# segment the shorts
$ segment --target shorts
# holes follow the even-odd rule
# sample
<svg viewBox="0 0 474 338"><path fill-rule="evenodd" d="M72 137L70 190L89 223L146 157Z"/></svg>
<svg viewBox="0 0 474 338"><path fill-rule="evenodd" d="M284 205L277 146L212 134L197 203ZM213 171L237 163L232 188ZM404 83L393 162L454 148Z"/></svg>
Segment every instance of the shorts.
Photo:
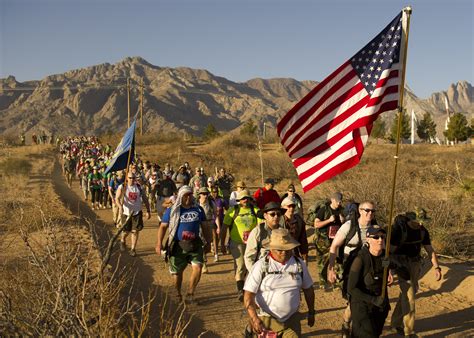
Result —
<svg viewBox="0 0 474 338"><path fill-rule="evenodd" d="M182 248L176 242L173 248L172 252L169 258L169 269L171 274L177 274L181 272L185 269L188 264L199 265L203 265L204 261L204 250L202 244L198 246L198 250L190 252L184 252Z"/></svg>
<svg viewBox="0 0 474 338"><path fill-rule="evenodd" d="M125 223L123 229L125 232L140 231L142 230L144 226L143 219L143 213L141 210L138 214L130 216L130 217L126 215L122 215L122 219Z"/></svg>

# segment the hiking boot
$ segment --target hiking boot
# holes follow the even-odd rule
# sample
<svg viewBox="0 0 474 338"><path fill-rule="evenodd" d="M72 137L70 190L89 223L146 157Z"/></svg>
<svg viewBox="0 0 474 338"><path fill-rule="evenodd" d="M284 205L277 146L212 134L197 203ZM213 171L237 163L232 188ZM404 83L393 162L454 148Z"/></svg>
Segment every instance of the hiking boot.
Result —
<svg viewBox="0 0 474 338"><path fill-rule="evenodd" d="M127 248L126 247L126 246L125 242L121 241L120 242L120 250L121 252L125 252Z"/></svg>
<svg viewBox="0 0 474 338"><path fill-rule="evenodd" d="M207 274L208 272L207 264L205 263L204 262L202 269L202 273Z"/></svg>
<svg viewBox="0 0 474 338"><path fill-rule="evenodd" d="M136 257L136 253L135 249L131 249L129 253L131 255L129 256Z"/></svg>

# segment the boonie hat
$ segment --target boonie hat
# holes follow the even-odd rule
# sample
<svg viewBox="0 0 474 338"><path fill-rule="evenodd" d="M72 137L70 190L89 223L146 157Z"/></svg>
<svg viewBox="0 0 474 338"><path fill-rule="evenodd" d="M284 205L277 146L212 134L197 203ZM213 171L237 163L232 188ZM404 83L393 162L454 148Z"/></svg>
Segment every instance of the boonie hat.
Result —
<svg viewBox="0 0 474 338"><path fill-rule="evenodd" d="M417 222L422 225L425 221L430 220L425 209L421 208L415 207L415 211L406 212L405 215L409 220Z"/></svg>
<svg viewBox="0 0 474 338"><path fill-rule="evenodd" d="M246 186L245 182L241 181L237 181L236 183L236 187L246 188Z"/></svg>
<svg viewBox="0 0 474 338"><path fill-rule="evenodd" d="M247 189L245 189L241 191L237 194L236 200L239 201L242 199L247 198L252 198L252 197Z"/></svg>
<svg viewBox="0 0 474 338"><path fill-rule="evenodd" d="M270 239L267 239L262 242L262 246L267 249L282 250L291 250L300 245L300 243L293 238L290 234L287 229L280 228L272 230L271 234Z"/></svg>
<svg viewBox="0 0 474 338"><path fill-rule="evenodd" d="M286 199L285 197L281 203L281 207L283 208L290 205L295 205L296 207L296 199L293 197L287 196Z"/></svg>
<svg viewBox="0 0 474 338"><path fill-rule="evenodd" d="M198 194L209 194L209 192L208 188L204 187L203 187L198 190Z"/></svg>

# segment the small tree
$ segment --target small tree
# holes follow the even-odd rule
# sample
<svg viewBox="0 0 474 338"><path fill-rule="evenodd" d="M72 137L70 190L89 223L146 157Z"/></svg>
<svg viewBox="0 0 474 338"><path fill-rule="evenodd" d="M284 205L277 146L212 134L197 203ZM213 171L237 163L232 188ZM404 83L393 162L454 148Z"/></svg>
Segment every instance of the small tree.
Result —
<svg viewBox="0 0 474 338"><path fill-rule="evenodd" d="M447 130L443 132L444 136L450 141L454 141L454 143L461 141L465 141L470 135L470 130L467 119L465 115L461 113L455 113L450 119Z"/></svg>
<svg viewBox="0 0 474 338"><path fill-rule="evenodd" d="M402 122L400 134L400 139L407 139L410 137L411 133L408 115L406 112L406 109L403 109L402 116ZM397 116L394 120L391 129L389 138L391 142L396 142L397 138L398 118L398 113Z"/></svg>
<svg viewBox="0 0 474 338"><path fill-rule="evenodd" d="M371 132L371 136L374 138L385 138L386 132L386 124L384 120L379 116L375 122L374 121L373 127Z"/></svg>
<svg viewBox="0 0 474 338"><path fill-rule="evenodd" d="M252 136L256 135L256 133L258 128L257 126L252 119L248 119L250 120L246 121L240 130L240 134L243 135L247 135Z"/></svg>
<svg viewBox="0 0 474 338"><path fill-rule="evenodd" d="M432 119L430 114L427 112L424 113L423 118L419 123L417 127L417 134L419 138L425 142L435 138L436 134L436 125Z"/></svg>
<svg viewBox="0 0 474 338"><path fill-rule="evenodd" d="M208 124L203 133L203 137L208 140L210 140L220 135L219 134L219 133L213 124Z"/></svg>

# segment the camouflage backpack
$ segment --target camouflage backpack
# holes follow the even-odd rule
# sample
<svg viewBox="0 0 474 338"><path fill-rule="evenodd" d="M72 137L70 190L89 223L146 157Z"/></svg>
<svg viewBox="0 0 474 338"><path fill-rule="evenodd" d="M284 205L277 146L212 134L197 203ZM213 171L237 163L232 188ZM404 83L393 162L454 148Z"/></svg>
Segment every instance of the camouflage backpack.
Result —
<svg viewBox="0 0 474 338"><path fill-rule="evenodd" d="M314 227L314 221L317 217L318 214L321 209L322 208L326 208L325 217L325 219L330 217L330 213L329 206L331 202L329 199L322 199L317 201L308 209L308 213L306 219L306 224L309 226Z"/></svg>

